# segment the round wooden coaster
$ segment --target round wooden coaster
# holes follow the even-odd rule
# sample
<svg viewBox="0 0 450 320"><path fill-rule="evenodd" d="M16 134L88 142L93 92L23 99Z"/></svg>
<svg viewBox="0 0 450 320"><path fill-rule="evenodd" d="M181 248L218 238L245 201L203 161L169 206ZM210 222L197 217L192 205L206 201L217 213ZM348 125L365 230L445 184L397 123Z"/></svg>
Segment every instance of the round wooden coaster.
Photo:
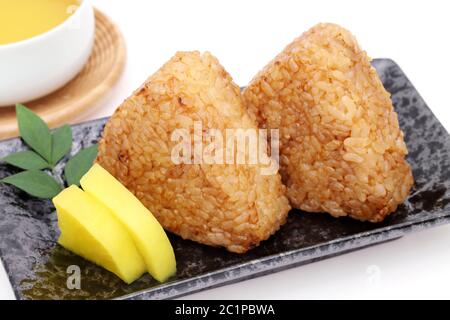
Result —
<svg viewBox="0 0 450 320"><path fill-rule="evenodd" d="M126 55L125 43L121 34L113 22L96 8L95 12L96 24L95 41L92 53L84 68L77 76L61 89L47 96L25 104L38 114L48 123L50 127L56 127L67 122L85 111L93 105L96 101L107 93L116 82L122 72L125 63ZM10 138L18 135L18 130L14 106L0 108L0 139Z"/></svg>

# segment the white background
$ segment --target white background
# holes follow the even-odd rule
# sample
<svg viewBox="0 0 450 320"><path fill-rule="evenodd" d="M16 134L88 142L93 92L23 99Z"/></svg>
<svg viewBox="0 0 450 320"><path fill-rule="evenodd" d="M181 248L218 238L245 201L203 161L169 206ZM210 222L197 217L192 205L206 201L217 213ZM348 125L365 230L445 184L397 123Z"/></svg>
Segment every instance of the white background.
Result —
<svg viewBox="0 0 450 320"><path fill-rule="evenodd" d="M358 39L362 47L373 57L388 57L396 60L449 132L450 126L449 96L450 90L450 1L411 1L398 0L358 1L232 1L205 1L93 0L94 4L112 18L123 32L128 48L128 60L124 75L109 97L94 106L88 115L80 116L79 121L108 115L138 86L178 50L208 50L217 56L239 85L246 85L254 74L295 37L318 22L335 22L349 29ZM450 225L406 236L402 239L271 275L187 296L193 299L318 299L341 298L345 299L386 298L450 298ZM0 298L8 299L14 298L4 271L0 268Z"/></svg>

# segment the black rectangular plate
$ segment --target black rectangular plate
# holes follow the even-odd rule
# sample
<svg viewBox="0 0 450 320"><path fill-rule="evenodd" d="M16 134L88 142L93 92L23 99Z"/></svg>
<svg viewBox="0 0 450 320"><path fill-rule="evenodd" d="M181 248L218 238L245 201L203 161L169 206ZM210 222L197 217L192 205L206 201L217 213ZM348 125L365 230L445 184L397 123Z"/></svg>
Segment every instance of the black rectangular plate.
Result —
<svg viewBox="0 0 450 320"><path fill-rule="evenodd" d="M310 214L298 211L291 212L287 223L273 236L258 247L243 255L234 254L221 249L206 246L182 239L174 235L169 235L175 250L178 267L177 275L164 284L159 284L147 274L131 285L126 285L112 274L72 254L56 244L58 230L55 212L50 201L34 199L13 187L0 184L0 256L18 299L107 299L114 298L137 299L158 299L171 298L226 284L260 276L400 237L406 233L449 222L450 216L450 142L449 135L430 110L399 67L389 59L378 59L373 62L387 90L392 93L392 97L409 151L408 159L414 170L415 185L405 203L382 223L376 224L358 222L347 218L335 219L326 214ZM73 126L74 140L73 153L96 142L99 138L106 118ZM67 268L71 265L78 265L81 269L81 290L71 290L67 288ZM18 138L0 142L0 157L25 148ZM16 172L12 167L0 163L0 179ZM60 179L62 164L58 164L55 176Z"/></svg>

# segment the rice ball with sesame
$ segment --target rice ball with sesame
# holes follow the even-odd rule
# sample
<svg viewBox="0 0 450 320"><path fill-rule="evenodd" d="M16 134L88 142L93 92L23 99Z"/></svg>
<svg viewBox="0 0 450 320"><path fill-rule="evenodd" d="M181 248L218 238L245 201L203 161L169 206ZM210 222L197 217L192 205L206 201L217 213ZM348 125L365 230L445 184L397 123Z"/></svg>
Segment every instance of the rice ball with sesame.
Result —
<svg viewBox="0 0 450 320"><path fill-rule="evenodd" d="M389 94L384 88L366 53L360 49L354 37L346 30L334 24L319 24L314 27L292 42L252 80L243 93L244 103L262 128L280 128L281 175L288 189L288 198L294 207L311 212L327 212L336 217L349 216L359 220L377 222L382 220L405 200L413 183L411 169L405 158L407 150Z"/></svg>

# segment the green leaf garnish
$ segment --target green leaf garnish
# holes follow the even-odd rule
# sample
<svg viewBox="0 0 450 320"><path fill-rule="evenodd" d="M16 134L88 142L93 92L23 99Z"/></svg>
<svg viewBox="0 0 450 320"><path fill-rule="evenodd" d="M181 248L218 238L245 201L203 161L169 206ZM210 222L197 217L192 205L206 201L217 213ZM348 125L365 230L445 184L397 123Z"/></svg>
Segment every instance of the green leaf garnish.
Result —
<svg viewBox="0 0 450 320"><path fill-rule="evenodd" d="M52 139L50 131L47 125L40 117L24 106L20 104L16 104L16 112L20 134L24 141L33 149L38 153L49 163L51 163L52 157L51 158L52 148Z"/></svg>
<svg viewBox="0 0 450 320"><path fill-rule="evenodd" d="M52 198L58 194L61 190L61 185L51 176L44 172L39 170L48 168L53 169L56 164L71 150L72 144L72 130L69 125L65 125L59 128L52 133L46 123L35 113L21 104L16 104L16 112L20 135L27 145L34 150L21 151L7 156L0 160L22 169L27 170L0 180L0 182L13 185L33 196L41 198ZM79 185L81 177L90 169L97 154L97 144L82 150L68 161L64 169L64 173L68 185Z"/></svg>
<svg viewBox="0 0 450 320"><path fill-rule="evenodd" d="M97 155L97 144L87 148L80 151L67 162L64 172L65 176L68 186L73 185L80 185L80 180L85 173L91 168L95 159Z"/></svg>
<svg viewBox="0 0 450 320"><path fill-rule="evenodd" d="M11 154L1 159L3 161L9 164L22 169L27 170L38 170L48 168L49 164L40 156L36 153L30 150L26 150L28 151L23 151Z"/></svg>
<svg viewBox="0 0 450 320"><path fill-rule="evenodd" d="M52 165L56 165L71 149L72 145L72 128L68 125L64 125L56 130L52 135L52 159L51 161Z"/></svg>
<svg viewBox="0 0 450 320"><path fill-rule="evenodd" d="M41 171L35 170L28 170L5 178L1 180L2 182L13 185L18 188L26 192L31 195L39 198L43 198L47 199L52 198L58 194L61 190L61 186L56 182L54 178L47 174Z"/></svg>

